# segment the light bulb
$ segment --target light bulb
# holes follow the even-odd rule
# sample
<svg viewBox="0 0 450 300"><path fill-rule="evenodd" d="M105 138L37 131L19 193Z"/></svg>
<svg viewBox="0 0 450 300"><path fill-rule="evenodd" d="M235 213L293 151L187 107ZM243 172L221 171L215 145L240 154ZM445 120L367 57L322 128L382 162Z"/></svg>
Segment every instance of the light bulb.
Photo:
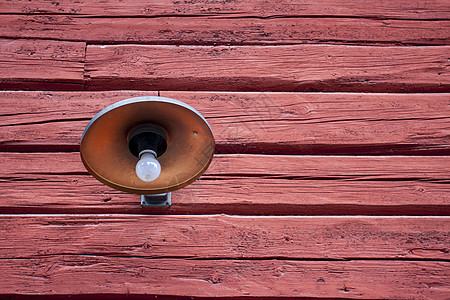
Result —
<svg viewBox="0 0 450 300"><path fill-rule="evenodd" d="M153 153L148 152L144 152L140 157L140 159L136 165L136 173L137 175L142 181L149 182L156 180L159 176L161 172L161 166L156 157Z"/></svg>

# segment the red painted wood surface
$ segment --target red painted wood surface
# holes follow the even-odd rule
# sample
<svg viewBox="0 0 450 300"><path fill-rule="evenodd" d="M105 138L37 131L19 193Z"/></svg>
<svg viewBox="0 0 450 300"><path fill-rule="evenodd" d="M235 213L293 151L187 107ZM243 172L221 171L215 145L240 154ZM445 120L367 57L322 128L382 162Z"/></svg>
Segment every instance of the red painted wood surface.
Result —
<svg viewBox="0 0 450 300"><path fill-rule="evenodd" d="M10 40L2 39L0 42L0 55L2 61L0 65L0 89L47 89L51 88L56 89L66 89L81 90L82 88L84 67L85 43L79 42L63 42L49 41L27 40Z"/></svg>
<svg viewBox="0 0 450 300"><path fill-rule="evenodd" d="M29 216L23 215L19 218L11 215L0 217L1 225L0 233L3 238L0 259L28 259L67 255L128 257L160 259L169 257L184 259L232 259L247 260L252 259L265 260L269 259L288 260L394 260L434 260L445 261L450 258L449 250L450 246L450 218L434 217L326 217L260 217L215 215L211 216L140 216L118 215L114 216L100 215L69 216L65 215L49 216Z"/></svg>
<svg viewBox="0 0 450 300"><path fill-rule="evenodd" d="M65 42L34 40L2 40L0 51L5 54L7 63L0 70L0 88L5 89L89 89L93 90L124 89L163 90L281 91L334 91L371 92L449 92L448 46L432 47L393 47L371 46L315 45L242 47L222 46L218 47L182 46L113 45L107 46L87 45L80 42ZM244 64L241 57L245 57Z"/></svg>
<svg viewBox="0 0 450 300"><path fill-rule="evenodd" d="M102 1L82 0L75 1L71 0L62 0L51 2L44 0L29 1L25 0L12 0L0 2L0 12L18 14L44 14L48 13L61 14L75 14L93 16L117 16L200 15L227 15L268 17L273 16L313 16L317 17L328 16L349 16L371 18L411 19L448 19L450 12L450 4L445 0L411 1L406 0L390 1L377 0L369 2L362 0L323 0L299 2L295 0L263 1L265 0L239 1L213 1L205 0L189 1L163 0L156 2L144 2L137 0L130 0L125 2L120 0L106 0Z"/></svg>
<svg viewBox="0 0 450 300"><path fill-rule="evenodd" d="M319 0L315 1L218 1L202 0L188 1L54 0L0 0L0 176L0 298L26 299L30 296L45 299L128 299L208 297L327 299L447 299L450 293L449 224L450 220L449 189L449 40L450 4L448 0L408 1ZM130 195L105 187L86 172L79 158L79 140L86 123L101 109L119 100L142 95L160 95L185 101L204 114L215 133L217 154L205 175L188 187L173 193L171 208L140 208L138 195Z"/></svg>
<svg viewBox="0 0 450 300"><path fill-rule="evenodd" d="M212 127L217 144L216 151L220 153L318 154L416 154L449 154L450 142L448 134L448 124L450 120L450 94L380 94L320 93L216 93L160 92L160 95L181 100L193 106L204 115ZM87 123L98 111L117 101L133 97L158 95L154 92L140 92L119 91L115 92L0 92L0 104L3 115L0 119L0 151L37 151L78 150L80 137Z"/></svg>
<svg viewBox="0 0 450 300"><path fill-rule="evenodd" d="M89 175L84 168L77 153L4 153L0 159L3 168L0 172L0 213L118 213L147 214L194 214L225 213L243 215L349 215L357 214L380 215L386 214L417 215L450 215L449 202L450 169L447 157L361 157L245 155L216 155L209 169L199 181L173 194L171 209L140 208L139 195L129 195L104 186Z"/></svg>
<svg viewBox="0 0 450 300"><path fill-rule="evenodd" d="M37 293L41 294L97 293L181 295L186 296L276 296L285 295L332 297L384 298L397 297L407 298L418 295L442 298L450 291L446 282L449 263L445 261L427 261L448 258L448 219L432 218L301 218L257 218L216 216L194 217L190 216L146 217L63 216L23 217L6 216L2 218L2 235L5 239L0 255L6 261L0 267L1 272L8 275L0 284L0 290L9 293ZM376 261L370 260L374 258L387 260ZM414 261L399 261L406 258Z"/></svg>
<svg viewBox="0 0 450 300"><path fill-rule="evenodd" d="M450 92L450 82L448 55L450 47L395 47L315 45L240 47L222 46L212 47L178 46L114 45L104 46L88 45L86 55L86 71L87 89L134 89L228 91L332 91L371 92Z"/></svg>
<svg viewBox="0 0 450 300"><path fill-rule="evenodd" d="M445 299L450 291L448 284L448 262L372 261L336 261L246 260L200 260L160 259L63 255L65 256L7 260L0 266L0 270L5 277L0 283L0 289L16 294L47 294L64 295L93 293L98 294L143 295L175 296L230 297L246 296L261 297L289 297L293 295L300 297L381 299L379 298L410 298L419 297L435 299Z"/></svg>
<svg viewBox="0 0 450 300"><path fill-rule="evenodd" d="M354 18L344 17L335 18L287 17L266 18L219 15L213 18L204 16L170 17L159 16L151 17L128 17L114 18L114 30L111 30L111 18L98 16L94 17L88 17L77 15L3 15L0 27L0 38L23 38L50 39L69 41L86 41L96 43L127 43L193 45L241 45L268 44L273 45L307 43L350 44L359 44L363 41L368 44L447 45L450 39L450 21L444 20L427 21L421 20L361 19L356 23Z"/></svg>

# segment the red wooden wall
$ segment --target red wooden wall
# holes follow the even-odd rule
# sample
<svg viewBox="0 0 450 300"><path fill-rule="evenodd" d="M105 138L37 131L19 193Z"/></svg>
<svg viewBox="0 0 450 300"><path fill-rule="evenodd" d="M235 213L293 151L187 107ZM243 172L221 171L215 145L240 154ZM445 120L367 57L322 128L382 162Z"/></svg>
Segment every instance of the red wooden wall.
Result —
<svg viewBox="0 0 450 300"><path fill-rule="evenodd" d="M450 4L449 0L409 1L320 0L316 1L279 0L223 1L195 0L128 1L60 0L0 0L0 297L57 299L67 296L77 299L207 297L275 298L448 299L450 292L450 45ZM88 121L102 108L117 101L141 95L161 95L184 101L199 110L211 125L217 141L216 154L209 170L195 183L174 193L171 208L140 208L139 197L113 190L96 181L83 167L78 153L81 134Z"/></svg>

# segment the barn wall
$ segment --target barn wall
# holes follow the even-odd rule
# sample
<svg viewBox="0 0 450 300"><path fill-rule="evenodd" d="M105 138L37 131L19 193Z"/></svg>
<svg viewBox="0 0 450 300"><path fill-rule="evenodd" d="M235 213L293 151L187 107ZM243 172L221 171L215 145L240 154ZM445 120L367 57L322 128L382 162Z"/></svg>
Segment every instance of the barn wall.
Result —
<svg viewBox="0 0 450 300"><path fill-rule="evenodd" d="M363 1L359 0L279 1L185 1L165 0L154 3L137 1L10 0L0 2L0 282L0 297L58 299L70 296L74 299L218 297L348 299L409 298L446 299L450 293L450 196L449 132L450 110L450 2L441 0L421 1ZM208 171L192 185L173 193L170 208L141 208L138 196L116 191L97 182L84 168L79 155L80 136L90 119L103 108L122 99L146 95L171 97L190 104L206 117L216 137L216 153Z"/></svg>

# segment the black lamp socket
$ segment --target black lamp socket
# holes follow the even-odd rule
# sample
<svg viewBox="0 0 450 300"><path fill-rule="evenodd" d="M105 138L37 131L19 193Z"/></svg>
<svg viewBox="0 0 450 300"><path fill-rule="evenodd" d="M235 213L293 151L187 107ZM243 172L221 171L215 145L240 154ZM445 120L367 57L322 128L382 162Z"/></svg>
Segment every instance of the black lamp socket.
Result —
<svg viewBox="0 0 450 300"><path fill-rule="evenodd" d="M167 147L167 136L165 132L161 127L151 124L147 124L136 127L129 132L128 137L128 145L131 153L135 156L139 158L140 153L145 150L150 150L154 151L157 155L157 157L161 156L166 151Z"/></svg>

